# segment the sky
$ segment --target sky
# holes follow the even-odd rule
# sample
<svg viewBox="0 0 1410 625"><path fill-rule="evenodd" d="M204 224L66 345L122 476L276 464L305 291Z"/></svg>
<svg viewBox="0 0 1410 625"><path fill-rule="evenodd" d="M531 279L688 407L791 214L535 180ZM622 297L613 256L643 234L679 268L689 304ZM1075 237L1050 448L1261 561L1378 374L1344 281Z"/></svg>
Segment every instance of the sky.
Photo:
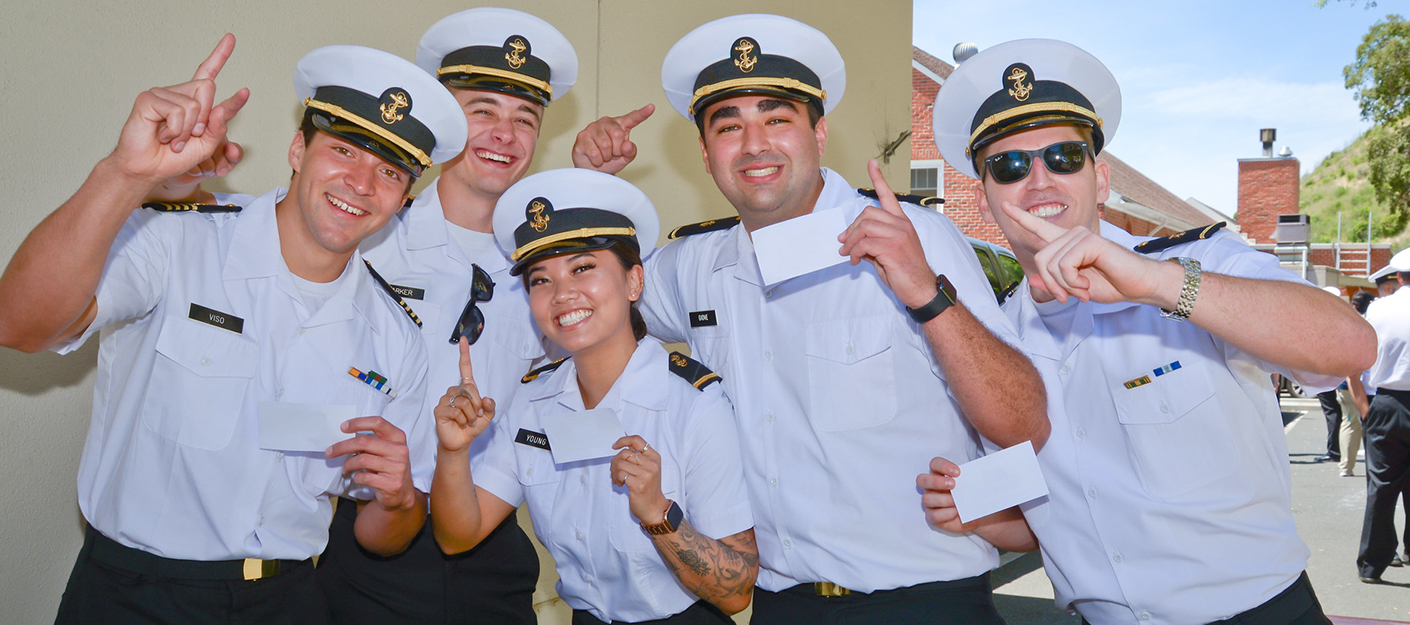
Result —
<svg viewBox="0 0 1410 625"><path fill-rule="evenodd" d="M1344 88L1343 68L1355 60L1356 49L1371 26L1390 14L1410 15L1410 0L1381 0L1369 10L1364 1L1330 0L1325 8L1317 8L1311 0L1181 0L1154 2L1139 0L1018 0L990 1L914 0L913 44L953 65L952 49L959 42L974 42L981 50L1017 38L1050 38L1068 41L1092 53L1112 71L1122 89L1123 113L1116 134L1107 140L1111 152L1181 198L1193 197L1229 215L1237 209L1237 159L1261 157L1260 128L1277 128L1276 153L1288 146L1306 175L1329 154L1345 147L1371 126L1361 118L1353 92Z"/></svg>

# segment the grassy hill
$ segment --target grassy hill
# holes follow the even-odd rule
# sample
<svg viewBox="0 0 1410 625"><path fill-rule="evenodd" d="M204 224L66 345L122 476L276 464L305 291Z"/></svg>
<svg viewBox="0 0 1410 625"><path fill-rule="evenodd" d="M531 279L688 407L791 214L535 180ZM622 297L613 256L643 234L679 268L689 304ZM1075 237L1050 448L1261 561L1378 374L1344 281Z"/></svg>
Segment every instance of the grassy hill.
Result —
<svg viewBox="0 0 1410 625"><path fill-rule="evenodd" d="M1301 212L1311 216L1312 242L1330 243L1336 238L1339 212L1341 216L1341 242L1366 242L1368 214L1374 214L1374 241L1379 242L1393 242L1396 250L1410 242L1410 235L1405 232L1387 232L1382 228L1386 211L1376 200L1375 193L1368 180L1368 168L1365 145L1370 134L1381 130L1375 126L1342 150L1331 153L1310 173L1301 178L1300 206Z"/></svg>

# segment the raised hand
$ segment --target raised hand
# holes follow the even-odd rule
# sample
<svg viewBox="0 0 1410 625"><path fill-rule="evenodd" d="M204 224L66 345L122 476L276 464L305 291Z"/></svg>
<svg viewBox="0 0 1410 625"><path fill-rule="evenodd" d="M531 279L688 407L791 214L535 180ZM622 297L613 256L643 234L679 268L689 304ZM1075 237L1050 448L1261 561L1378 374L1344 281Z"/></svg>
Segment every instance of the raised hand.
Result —
<svg viewBox="0 0 1410 625"><path fill-rule="evenodd" d="M487 429L495 413L495 401L491 398L481 396L474 381L468 339L462 337L459 342L460 352L459 366L462 378L462 385L450 387L433 411L436 421L436 428L440 450L448 452L460 452L466 450L473 441Z"/></svg>
<svg viewBox="0 0 1410 625"><path fill-rule="evenodd" d="M343 475L352 474L353 483L374 489L376 502L388 510L401 510L413 508L418 504L410 470L409 450L404 432L380 416L368 416L348 420L342 426L342 431L350 433L370 431L374 436L358 435L330 446L325 452L328 458L347 455L343 465Z"/></svg>
<svg viewBox="0 0 1410 625"><path fill-rule="evenodd" d="M1183 281L1184 270L1177 264L1153 260L1106 239L1082 226L1068 229L1033 215L1010 203L1003 202L1000 209L1020 227L1046 242L1046 246L1034 255L1034 263L1038 276L1029 275L1031 288L1048 293L1064 303L1070 295L1084 301L1107 303L1130 301L1173 309Z"/></svg>
<svg viewBox="0 0 1410 625"><path fill-rule="evenodd" d="M575 167L594 170L615 175L633 161L637 154L637 147L630 139L631 130L651 116L655 109L654 104L649 103L641 108L618 117L603 117L591 123L578 134L572 152L572 160Z"/></svg>
<svg viewBox="0 0 1410 625"><path fill-rule="evenodd" d="M127 175L149 181L154 185L195 168L202 162L214 157L218 149L228 153L226 140L227 124L248 100L248 89L242 89L218 105L213 104L216 91L215 79L233 51L235 43L234 35L226 34L208 57L198 68L190 81L174 86L153 88L139 95L124 127L112 157Z"/></svg>
<svg viewBox="0 0 1410 625"><path fill-rule="evenodd" d="M837 239L843 244L839 251L841 255L850 256L852 266L864 260L873 263L878 274L902 303L910 308L918 308L931 301L937 294L936 277L928 265L917 233L882 175L878 165L874 159L868 162L868 171L877 194L880 207L867 207Z"/></svg>
<svg viewBox="0 0 1410 625"><path fill-rule="evenodd" d="M661 455L639 436L631 435L621 438L613 444L613 448L622 450L611 460L610 471L614 486L625 487L628 491L630 511L639 521L649 524L660 523L668 506L667 501L662 492L660 477Z"/></svg>

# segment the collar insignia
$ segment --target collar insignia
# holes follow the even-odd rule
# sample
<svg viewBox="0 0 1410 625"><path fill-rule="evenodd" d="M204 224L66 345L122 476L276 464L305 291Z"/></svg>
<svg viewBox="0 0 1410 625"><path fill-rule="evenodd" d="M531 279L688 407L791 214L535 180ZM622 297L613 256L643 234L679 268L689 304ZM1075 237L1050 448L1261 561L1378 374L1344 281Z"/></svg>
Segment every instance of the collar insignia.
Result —
<svg viewBox="0 0 1410 625"><path fill-rule="evenodd" d="M1032 74L1031 68L1024 64L1020 63L1015 63L1005 70L1006 74L1004 81L1012 83L1012 87L1006 92L1017 101L1022 102L1028 99L1033 88L1033 85L1031 81L1025 84L1024 80L1029 80Z"/></svg>
<svg viewBox="0 0 1410 625"><path fill-rule="evenodd" d="M735 65L742 73L750 73L755 67L758 60L757 56L752 57L749 55L758 49L758 43L751 38L745 37L738 39L732 50L740 53L734 60Z"/></svg>
<svg viewBox="0 0 1410 625"><path fill-rule="evenodd" d="M380 98L381 119L388 126L404 119L404 114L399 110L404 109L407 114L411 109L411 99L409 95L404 89L393 87L385 91Z"/></svg>
<svg viewBox="0 0 1410 625"><path fill-rule="evenodd" d="M532 200L526 209L526 215L532 228L537 232L544 232L547 228L550 221L550 214L553 209L550 201L545 198L539 197Z"/></svg>
<svg viewBox="0 0 1410 625"><path fill-rule="evenodd" d="M515 35L506 40L504 47L509 50L504 56L509 66L513 69L519 69L525 62L530 49L528 42L524 37Z"/></svg>

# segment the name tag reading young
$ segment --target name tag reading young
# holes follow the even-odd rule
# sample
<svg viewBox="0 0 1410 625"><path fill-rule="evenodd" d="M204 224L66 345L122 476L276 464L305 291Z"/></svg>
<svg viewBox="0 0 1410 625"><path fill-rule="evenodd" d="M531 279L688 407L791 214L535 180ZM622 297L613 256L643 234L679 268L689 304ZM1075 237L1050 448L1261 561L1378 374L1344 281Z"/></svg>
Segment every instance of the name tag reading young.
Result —
<svg viewBox="0 0 1410 625"><path fill-rule="evenodd" d="M1018 445L993 453L960 466L961 474L955 480L955 487L951 492L960 520L966 523L1047 495L1048 491L1031 442L1026 441Z"/></svg>
<svg viewBox="0 0 1410 625"><path fill-rule="evenodd" d="M261 449L302 452L322 452L335 443L351 438L354 434L341 432L341 424L354 417L355 407L351 405L318 405L281 402L260 402L258 406L259 445Z"/></svg>
<svg viewBox="0 0 1410 625"><path fill-rule="evenodd" d="M580 412L561 412L542 416L539 421L552 444L551 451L555 464L560 464L611 457L620 451L612 449L612 445L626 434L615 411L604 407Z"/></svg>
<svg viewBox="0 0 1410 625"><path fill-rule="evenodd" d="M838 254L842 244L836 239L850 224L847 220L845 211L838 209L818 211L755 230L751 236L756 257L766 286L842 263L849 258Z"/></svg>

